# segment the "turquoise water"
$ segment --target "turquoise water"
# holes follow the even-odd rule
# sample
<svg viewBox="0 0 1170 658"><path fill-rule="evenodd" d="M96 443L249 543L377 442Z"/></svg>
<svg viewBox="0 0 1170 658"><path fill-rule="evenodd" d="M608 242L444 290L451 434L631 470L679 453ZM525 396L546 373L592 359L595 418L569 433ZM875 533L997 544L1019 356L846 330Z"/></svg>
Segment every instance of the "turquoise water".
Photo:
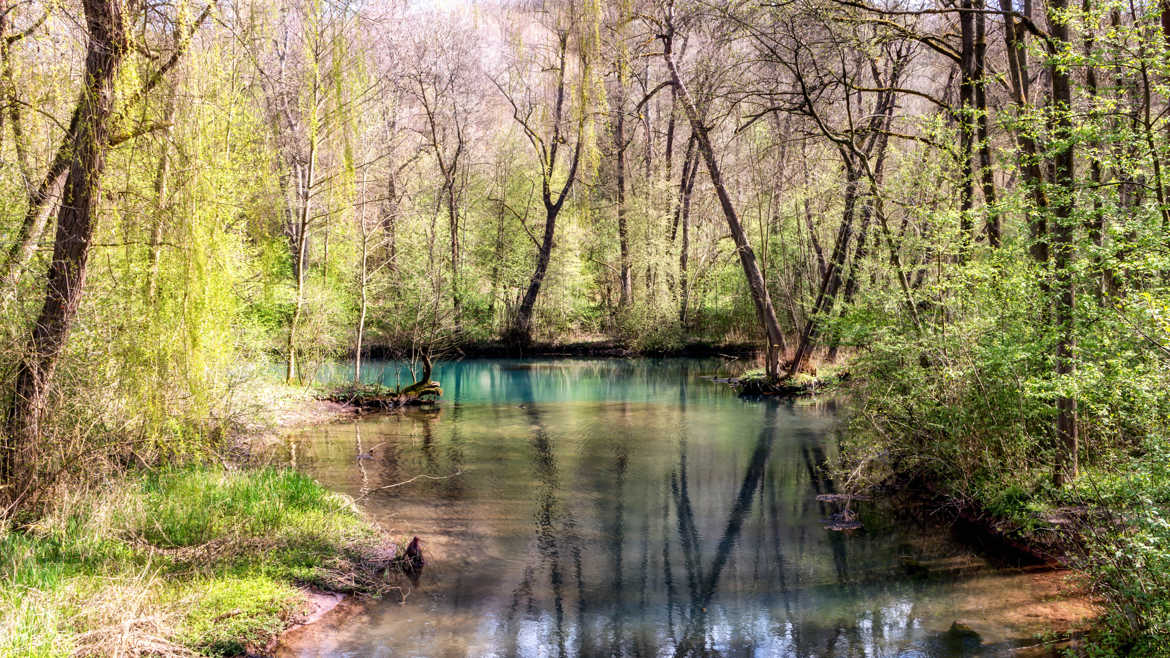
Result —
<svg viewBox="0 0 1170 658"><path fill-rule="evenodd" d="M597 655L910 656L1005 655L1017 646L1032 645L1047 619L1062 613L1051 575L988 561L935 526L893 521L873 503L854 503L864 529L845 533L825 528L840 506L816 498L839 490L822 467L836 449L840 428L833 402L746 402L704 378L725 368L719 360L540 360L472 360L438 365L434 374L446 393L439 409L370 417L307 431L291 439L284 458L355 499L392 533L420 537L428 563L418 583L403 582L403 597L373 605L282 650L283 655L386 656L593 656ZM393 384L393 367L372 363L366 371ZM978 637L948 632L957 620L977 631Z"/></svg>

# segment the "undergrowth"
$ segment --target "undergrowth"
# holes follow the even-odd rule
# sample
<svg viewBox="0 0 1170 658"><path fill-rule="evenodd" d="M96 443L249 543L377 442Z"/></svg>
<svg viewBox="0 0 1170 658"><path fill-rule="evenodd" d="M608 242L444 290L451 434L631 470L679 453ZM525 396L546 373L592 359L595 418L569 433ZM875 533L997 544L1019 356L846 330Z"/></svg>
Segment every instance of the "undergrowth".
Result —
<svg viewBox="0 0 1170 658"><path fill-rule="evenodd" d="M1053 375L1054 334L1033 319L1043 312L1016 292L1034 284L1020 271L1005 267L988 283L963 287L960 307L982 312L950 313L946 331L916 332L897 325L868 327L869 344L852 365L850 420L839 473L855 489L879 484L918 485L1043 553L1064 555L1087 576L1084 581L1103 609L1100 623L1078 650L1092 656L1170 656L1170 371L1164 354L1148 345L1155 326L1136 334L1114 309L1085 302L1078 338L1076 371L1062 376ZM1076 396L1079 474L1064 481L1053 477L1067 450L1056 436L1057 400L1061 395ZM1124 310L1136 318L1150 310L1135 300Z"/></svg>

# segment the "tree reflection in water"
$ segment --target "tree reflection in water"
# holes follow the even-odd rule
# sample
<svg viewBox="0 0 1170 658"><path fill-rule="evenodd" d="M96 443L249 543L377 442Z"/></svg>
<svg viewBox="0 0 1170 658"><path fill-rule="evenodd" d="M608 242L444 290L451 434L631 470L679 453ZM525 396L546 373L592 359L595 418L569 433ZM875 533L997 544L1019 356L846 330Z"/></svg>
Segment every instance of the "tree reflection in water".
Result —
<svg viewBox="0 0 1170 658"><path fill-rule="evenodd" d="M370 494L364 503L391 528L444 544L442 558L430 561L419 588L403 607L379 608L365 624L343 631L336 640L337 653L355 655L645 656L770 655L826 656L893 655L909 649L933 656L964 655L940 634L953 622L963 583L907 577L900 561L975 559L943 536L881 522L849 535L825 530L824 521L835 509L815 496L838 491L823 465L830 458L833 417L819 406L741 402L713 384L697 382L692 375L705 366L682 362L481 362L439 371L446 390L455 392L438 413L369 418L332 440L330 432L297 448L301 465L343 490ZM422 473L442 477L459 472L458 478L421 480L405 488L379 489ZM1004 648L1020 638L1009 628L988 641ZM354 460L355 451L378 445L373 460Z"/></svg>

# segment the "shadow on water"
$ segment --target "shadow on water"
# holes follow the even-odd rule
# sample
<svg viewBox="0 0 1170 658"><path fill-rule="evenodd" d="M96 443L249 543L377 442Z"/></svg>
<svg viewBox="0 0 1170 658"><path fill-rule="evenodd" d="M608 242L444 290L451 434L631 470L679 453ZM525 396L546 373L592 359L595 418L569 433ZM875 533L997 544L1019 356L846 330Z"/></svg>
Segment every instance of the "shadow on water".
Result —
<svg viewBox="0 0 1170 658"><path fill-rule="evenodd" d="M405 604L378 605L308 645L283 648L284 655L598 656L857 656L1003 656L1042 630L1029 615L1052 616L1059 589L1034 574L998 569L953 540L944 529L892 522L876 510L864 510L868 528L850 534L825 530L834 505L816 501L817 494L838 492L825 467L834 450L835 415L830 404L744 403L720 386L699 380L719 364L681 360L637 361L546 360L526 362L481 360L437 369L449 397L438 413L383 416L311 431L289 444L299 466L344 492L354 494L387 529L424 538L429 567ZM948 630L957 619L972 627L972 634L956 636ZM927 569L927 576L906 573L908 560ZM391 487L422 474L431 477ZM371 459L354 458L373 448Z"/></svg>

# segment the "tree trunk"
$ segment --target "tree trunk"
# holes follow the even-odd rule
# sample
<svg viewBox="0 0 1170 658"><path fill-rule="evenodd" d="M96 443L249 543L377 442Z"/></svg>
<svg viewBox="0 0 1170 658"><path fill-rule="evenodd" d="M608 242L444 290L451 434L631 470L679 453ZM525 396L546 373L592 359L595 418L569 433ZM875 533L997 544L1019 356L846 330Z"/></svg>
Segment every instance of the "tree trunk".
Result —
<svg viewBox="0 0 1170 658"><path fill-rule="evenodd" d="M976 118L981 189L988 215L986 227L989 245L993 248L998 248L1001 243L1001 225L997 205L989 137L989 124L986 97L986 52L987 48L986 35L986 15L981 11L975 15L974 73L975 77L974 95Z"/></svg>
<svg viewBox="0 0 1170 658"><path fill-rule="evenodd" d="M8 482L26 468L35 443L41 438L40 426L51 378L64 347L84 289L89 251L95 229L95 211L100 195L100 185L109 144L117 76L128 47L123 1L118 0L83 0L88 39L84 84L78 103L76 130L69 148L70 159L62 203L58 215L53 254L47 273L43 305L16 374L13 398L6 424L8 444L0 460L0 480Z"/></svg>
<svg viewBox="0 0 1170 658"><path fill-rule="evenodd" d="M397 192L395 180L395 174L392 170L387 179L387 195L382 218L382 228L386 235L386 267L392 274L397 272L397 216L398 212L397 203Z"/></svg>
<svg viewBox="0 0 1170 658"><path fill-rule="evenodd" d="M162 151L155 181L156 214L150 236L148 263L148 279L145 294L148 305L156 297L161 251L161 243L166 215L169 204L168 195L168 179L171 165L170 146L170 128L163 133ZM172 87L169 91L165 114L165 123L169 125L173 122L176 111L176 89Z"/></svg>
<svg viewBox="0 0 1170 658"><path fill-rule="evenodd" d="M13 298L18 290L21 276L31 259L44 232L54 208L53 200L61 188L68 174L70 161L67 148L76 139L73 131L66 135L58 155L60 159L55 159L46 176L30 196L27 208L16 239L9 251L4 267L4 273L0 282L4 303Z"/></svg>
<svg viewBox="0 0 1170 658"><path fill-rule="evenodd" d="M297 331L303 312L307 262L308 232L311 221L311 192L315 184L315 170L317 145L314 139L310 145L308 162L303 174L298 176L298 215L296 222L294 248L294 267L295 285L294 308L290 321L286 349L287 353L286 384L292 384L299 374L296 355L297 345Z"/></svg>
<svg viewBox="0 0 1170 658"><path fill-rule="evenodd" d="M450 237L450 257L453 316L456 334L462 333L462 304L460 288L460 276L459 267L460 257L458 204L455 189L456 184L454 168L456 164L452 164L453 169L447 184L447 202Z"/></svg>
<svg viewBox="0 0 1170 658"><path fill-rule="evenodd" d="M758 316L767 338L766 372L770 378L779 377L779 358L786 349L785 339L778 323L770 296L755 256L724 183L707 129L702 122L694 100L683 82L672 57L669 36L664 51L664 58L669 69L675 86L678 90L687 116L696 139L698 148L703 157L737 250Z"/></svg>
<svg viewBox="0 0 1170 658"><path fill-rule="evenodd" d="M1052 204L1054 257L1056 279L1055 328L1058 332L1057 355L1057 374L1062 388L1068 387L1067 379L1075 373L1075 299L1074 256L1075 151L1072 142L1072 113L1071 82L1068 70L1054 64L1050 68L1052 102L1056 114L1054 143L1057 150L1053 158L1053 183L1060 191ZM1077 399L1065 392L1058 397L1056 429L1058 457L1053 476L1055 485L1060 486L1078 475ZM1067 0L1049 0L1049 20L1052 37L1059 44L1068 44L1069 30L1066 20Z"/></svg>
<svg viewBox="0 0 1170 658"><path fill-rule="evenodd" d="M1090 180L1093 186L1092 199L1092 211L1085 223L1090 242L1099 249L1093 259L1093 271L1095 284L1093 290L1098 302L1102 301L1104 289L1102 271L1102 259L1100 249L1103 245L1105 215L1102 211L1100 189L1103 179L1103 174L1100 158L1090 158ZM1085 85L1093 117L1100 120L1100 114L1097 107L1098 85L1096 66L1089 66L1086 71ZM1095 39L1094 31L1090 26L1086 26L1083 35L1083 47L1086 58L1092 58ZM1082 10L1087 17L1091 9L1090 0L1082 0ZM1097 147L1101 146L1098 140Z"/></svg>
<svg viewBox="0 0 1170 658"><path fill-rule="evenodd" d="M972 0L960 0L959 20L960 24L960 106L958 116L960 139L959 159L960 173L959 207L960 219L960 261L965 259L971 242L973 227L972 215L974 191L973 152L975 137L974 104L975 96L975 30Z"/></svg>
<svg viewBox="0 0 1170 658"><path fill-rule="evenodd" d="M831 313L842 281L841 276L846 256L851 238L861 173L853 162L846 162L846 170L847 178L845 192L843 216L831 257L824 273L818 295L805 323L796 352L788 368L787 376L792 377L802 369L810 356L813 342L819 334L822 318Z"/></svg>
<svg viewBox="0 0 1170 658"><path fill-rule="evenodd" d="M554 243L556 220L560 210L560 206L546 202L546 218L543 238L538 252L537 263L535 269L517 312L509 339L524 346L531 342L533 311L549 264Z"/></svg>
<svg viewBox="0 0 1170 658"><path fill-rule="evenodd" d="M0 111L0 147L3 143L3 126L6 118L11 126L18 167L26 185L31 184L32 176L28 154L28 145L24 132L21 108L18 97L18 88L16 83L11 60L11 50L14 43L28 34L28 32L9 35L8 19L13 8L7 0L0 0L0 105L7 105L7 111Z"/></svg>
<svg viewBox="0 0 1170 658"><path fill-rule="evenodd" d="M875 184L871 184L869 197L864 201L857 245L850 268L849 276L845 284L842 302L842 313L851 304L857 289L860 276L860 269L868 253L867 248L868 231L873 218L875 200L880 191L875 185L881 183L883 175L885 156L888 143L888 136L884 132L878 137L877 144L876 160L873 173ZM828 362L833 362L836 358L839 346L839 339L834 337L827 356ZM891 103L887 111L892 112L893 104Z"/></svg>
<svg viewBox="0 0 1170 658"><path fill-rule="evenodd" d="M807 195L803 200L803 206L805 223L816 258L817 272L819 276L824 277L827 271L827 266L823 251L816 233L815 226L812 216L811 207Z"/></svg>
<svg viewBox="0 0 1170 658"><path fill-rule="evenodd" d="M563 133L564 101L566 90L567 55L569 50L569 33L563 31L558 34L558 49L559 59L551 135L547 149L542 146L538 147L542 165L541 196L546 212L546 218L543 238L538 250L536 267L506 337L508 341L522 346L531 343L533 311L546 274L554 244L556 220L576 179L584 145L586 120L586 113L582 106L575 128L575 141L565 180L554 193L552 186L552 180L556 172L562 144L568 144ZM532 128L517 114L513 116L520 122L531 136ZM577 93L584 105L584 92L582 87ZM581 53L583 66L586 54Z"/></svg>
<svg viewBox="0 0 1170 658"><path fill-rule="evenodd" d="M623 311L628 308L632 295L631 266L627 211L626 207L625 156L626 149L625 134L624 90L618 94L617 102L615 128L616 166L616 195L620 259L619 282L620 286L619 297L619 310Z"/></svg>
<svg viewBox="0 0 1170 658"><path fill-rule="evenodd" d="M1029 250L1033 260L1044 265L1049 259L1048 231L1046 218L1048 202L1044 189L1044 178L1039 151L1029 130L1019 130L1015 135L1020 148L1020 169L1026 182L1035 207L1029 212L1029 223L1032 242ZM1000 0L1000 7L1005 16L1004 36L1013 98L1019 112L1027 112L1030 106L1026 50L1023 28L1018 27L1009 13L1013 11L1011 0ZM1030 3L1025 2L1025 14L1030 16Z"/></svg>
<svg viewBox="0 0 1170 658"><path fill-rule="evenodd" d="M359 230L360 248L359 270L358 274L359 292L359 313L356 330L354 353L354 370L353 383L358 384L361 380L362 356L364 337L364 327L367 317L369 273L369 230L366 224L364 216L359 209L357 220Z"/></svg>
<svg viewBox="0 0 1170 658"><path fill-rule="evenodd" d="M500 267L504 254L503 244L505 211L506 205L502 197L501 198L497 217L495 238L493 248L492 264L490 272L491 292L488 303L487 314L490 322L495 325L496 306L500 285ZM501 196L505 193L501 189Z"/></svg>
<svg viewBox="0 0 1170 658"><path fill-rule="evenodd" d="M685 328L687 320L690 290L689 285L689 250L690 246L689 221L694 184L699 164L697 159L693 157L693 139L688 150L690 154L685 164L683 172L684 178L681 193L680 221L682 233L679 256L679 323Z"/></svg>

